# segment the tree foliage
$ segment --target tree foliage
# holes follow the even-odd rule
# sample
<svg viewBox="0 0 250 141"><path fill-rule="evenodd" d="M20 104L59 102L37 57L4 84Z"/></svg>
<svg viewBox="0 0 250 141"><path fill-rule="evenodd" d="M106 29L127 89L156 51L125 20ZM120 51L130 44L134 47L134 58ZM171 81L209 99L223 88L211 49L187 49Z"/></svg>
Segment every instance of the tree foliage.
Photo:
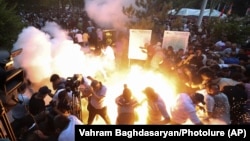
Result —
<svg viewBox="0 0 250 141"><path fill-rule="evenodd" d="M212 29L212 33L211 33L214 40L219 39L223 36L226 36L228 39L230 41L242 44L244 44L245 41L250 34L250 30L249 17L244 17L240 18L234 17L229 18L225 21L218 20L216 21L211 22L209 29L210 28Z"/></svg>
<svg viewBox="0 0 250 141"><path fill-rule="evenodd" d="M164 23L168 16L168 11L172 8L171 3L170 3L165 0L135 0L135 5L131 5L127 7L123 7L123 13L126 15L131 19L128 25L129 28L144 29L152 29L156 31L161 29L163 28L165 28L161 26L165 24Z"/></svg>
<svg viewBox="0 0 250 141"><path fill-rule="evenodd" d="M41 9L49 9L51 8L58 9L62 8L63 9L67 6L75 10L76 9L83 9L84 7L84 0L7 0L9 4L10 3L17 3L19 8L26 9L24 10L36 11Z"/></svg>
<svg viewBox="0 0 250 141"><path fill-rule="evenodd" d="M166 28L166 22L169 17L168 11L174 8L178 11L178 9L185 7L194 8L200 8L202 0L191 0L184 3L183 0L174 0L176 1L170 0L136 0L134 5L131 5L127 7L123 7L123 13L131 19L129 23L127 24L128 28L141 29L151 29L155 33L162 33ZM238 14L228 15L227 21L216 18L218 19L211 18L209 29L213 32L211 34L215 41L225 35L227 36L229 40L233 42L242 43L246 38L246 36L250 35L250 29L249 24L243 24L248 22L246 20L247 18L249 23L249 18L245 17L239 18ZM220 4L222 8L223 6L232 4L236 0L210 0L207 5L210 9L215 9ZM175 30L181 29L183 25L182 17L175 17L175 20L171 24L171 28ZM236 11L233 13L237 13ZM237 17L232 17L235 16Z"/></svg>
<svg viewBox="0 0 250 141"><path fill-rule="evenodd" d="M4 0L0 0L0 37L0 45L1 49L6 49L9 51L12 47L13 44L16 40L18 35L24 26L21 21L21 19L17 14L15 9L16 7L16 5L8 5Z"/></svg>

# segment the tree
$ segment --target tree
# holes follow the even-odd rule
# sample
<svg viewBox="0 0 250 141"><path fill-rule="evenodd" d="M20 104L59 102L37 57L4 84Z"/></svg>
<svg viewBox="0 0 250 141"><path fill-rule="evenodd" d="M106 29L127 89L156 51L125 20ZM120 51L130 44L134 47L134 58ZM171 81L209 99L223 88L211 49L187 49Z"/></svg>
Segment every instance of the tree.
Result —
<svg viewBox="0 0 250 141"><path fill-rule="evenodd" d="M159 39L166 28L167 21L166 21L169 17L168 11L174 8L173 7L177 10L183 7L196 8L201 8L201 0L191 0L183 4L183 0L174 0L176 1L170 0L135 0L135 4L127 7L123 7L123 12L130 20L127 25L128 28L141 29L151 29L153 32L152 38L153 38ZM246 38L249 34L249 24L243 24L249 22L248 18L243 18L243 20L235 20L240 18L234 18L231 16L227 20L223 20L211 18L209 28L212 32L211 35L214 39L215 42L218 39L224 34L232 41L242 43ZM236 0L210 0L207 6L211 9L216 9L216 7L220 7L220 11L226 5L228 6ZM181 17L175 17L174 23L171 23L172 30L174 29L179 30L183 25ZM229 11L227 8L225 12ZM160 36L154 36L158 34ZM155 39L153 39L154 43ZM236 15L238 14L233 14Z"/></svg>
<svg viewBox="0 0 250 141"><path fill-rule="evenodd" d="M21 21L21 19L17 14L15 10L16 6L17 5L8 5L4 0L0 0L0 38L0 45L1 49L4 49L10 51L14 42L15 42L17 38L19 33L20 33L24 26Z"/></svg>
<svg viewBox="0 0 250 141"><path fill-rule="evenodd" d="M226 21L222 20L211 21L209 27L212 31L211 34L213 38L213 41L217 41L219 39L223 36L225 36L227 37L229 41L238 43L244 45L247 38L250 34L250 24L248 24L249 20L248 17L240 18L234 17L230 17L232 18L228 18Z"/></svg>

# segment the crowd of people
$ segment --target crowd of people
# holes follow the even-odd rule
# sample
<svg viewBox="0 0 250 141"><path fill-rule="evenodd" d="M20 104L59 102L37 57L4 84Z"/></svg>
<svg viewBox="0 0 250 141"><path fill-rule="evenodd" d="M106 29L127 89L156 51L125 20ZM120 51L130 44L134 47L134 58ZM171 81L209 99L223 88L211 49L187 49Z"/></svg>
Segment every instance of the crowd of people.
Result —
<svg viewBox="0 0 250 141"><path fill-rule="evenodd" d="M151 86L146 86L141 92L145 94L145 98L141 102L135 98L133 93L128 84L124 84L123 92L115 100L117 107L117 116L115 124L120 125L134 125L140 116L136 112L136 108L145 103L147 104L147 115L145 124L176 125L191 124L200 125L204 125L215 119L221 121L220 124L233 125L249 124L249 120L250 78L250 58L247 46L228 40L225 35L213 43L210 39L210 35L206 32L196 32L192 30L191 21L184 22L185 31L191 32L187 48L176 50L174 46L162 47L160 37L156 43L147 44L145 52L149 56L141 66L146 70L152 70L155 72L176 78L176 95L174 105L168 108L163 96ZM62 141L74 140L74 125L92 125L95 119L100 116L107 125L113 124L107 111L107 106L105 101L109 92L109 87L99 80L91 76L86 77L80 77L77 87L80 91L80 96L73 96L72 88L68 89L66 84L66 79L61 77L60 74L52 74L50 80L53 90L50 90L47 85L41 86L38 91L33 93L31 99L23 95L29 86L25 82L18 90L19 93L18 98L20 102L13 108L12 115L14 120L11 124L18 139L23 140L37 140L37 138L50 141L55 140ZM24 18L23 20L29 24L41 27L47 19L59 22L62 26L75 33L72 40L76 37L81 40L74 41L84 47L89 46L93 42L80 39L83 37L76 34L88 33L91 39L95 38L96 48L99 48L96 41L101 40L97 33L94 26L87 17L82 15L72 21L71 13L61 13L58 18L58 14L49 14L44 16L43 13L21 13ZM81 99L86 99L87 103L86 107L88 111L87 119L87 123L84 123L79 116ZM116 49L115 55L105 62L115 61L112 64L112 72L117 71L122 66L117 54L121 53ZM102 54L108 54L108 49L116 47L107 46L101 43L105 47L101 50ZM49 108L45 103L44 98L48 95L52 98ZM250 38L247 38L245 44L250 44ZM201 110L204 114L202 119L199 114ZM105 75L105 83L108 79ZM52 13L56 11L50 11L47 13ZM96 35L91 34L95 31ZM86 22L86 25L80 24ZM117 39L120 41L124 39Z"/></svg>

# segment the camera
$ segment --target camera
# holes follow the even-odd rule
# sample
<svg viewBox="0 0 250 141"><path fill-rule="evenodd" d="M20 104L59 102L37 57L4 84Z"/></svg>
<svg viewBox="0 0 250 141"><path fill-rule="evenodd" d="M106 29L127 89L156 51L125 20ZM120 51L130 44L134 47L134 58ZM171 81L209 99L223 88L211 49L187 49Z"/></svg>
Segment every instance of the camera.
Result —
<svg viewBox="0 0 250 141"><path fill-rule="evenodd" d="M74 74L73 77L67 77L66 80L65 84L67 92L68 91L72 91L74 95L75 93L76 95L79 94L78 88L82 82L83 79L82 79L81 75L77 74Z"/></svg>

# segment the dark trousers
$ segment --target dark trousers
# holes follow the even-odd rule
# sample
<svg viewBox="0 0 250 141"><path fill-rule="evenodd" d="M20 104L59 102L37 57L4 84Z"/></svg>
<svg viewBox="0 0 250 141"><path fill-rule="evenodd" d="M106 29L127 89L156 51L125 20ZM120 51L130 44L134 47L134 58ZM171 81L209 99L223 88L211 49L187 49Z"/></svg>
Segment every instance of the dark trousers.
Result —
<svg viewBox="0 0 250 141"><path fill-rule="evenodd" d="M138 118L136 114L134 113L122 113L118 114L116 121L116 124L119 125L133 125L136 120L137 122L137 118Z"/></svg>
<svg viewBox="0 0 250 141"><path fill-rule="evenodd" d="M94 119L96 116L96 115L100 115L104 120L106 124L111 124L110 121L110 120L107 113L107 108L106 106L101 109L97 109L95 108L89 103L87 107L88 111L89 111L88 122L87 124L90 125L93 123Z"/></svg>

